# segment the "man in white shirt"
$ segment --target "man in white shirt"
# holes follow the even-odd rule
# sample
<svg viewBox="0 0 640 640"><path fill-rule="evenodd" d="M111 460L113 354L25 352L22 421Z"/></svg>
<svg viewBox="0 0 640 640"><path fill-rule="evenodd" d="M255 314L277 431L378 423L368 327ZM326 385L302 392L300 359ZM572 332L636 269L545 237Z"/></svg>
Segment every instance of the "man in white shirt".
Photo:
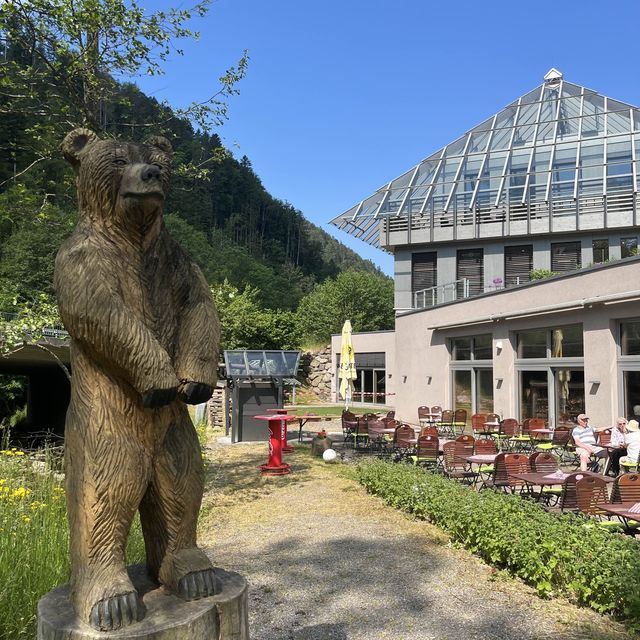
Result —
<svg viewBox="0 0 640 640"><path fill-rule="evenodd" d="M573 438L576 445L576 452L580 457L580 465L581 471L587 471L588 462L592 455L599 458L606 457L607 453L605 449L596 445L596 437L593 428L588 425L589 418L584 413L577 416L577 425L572 432Z"/></svg>

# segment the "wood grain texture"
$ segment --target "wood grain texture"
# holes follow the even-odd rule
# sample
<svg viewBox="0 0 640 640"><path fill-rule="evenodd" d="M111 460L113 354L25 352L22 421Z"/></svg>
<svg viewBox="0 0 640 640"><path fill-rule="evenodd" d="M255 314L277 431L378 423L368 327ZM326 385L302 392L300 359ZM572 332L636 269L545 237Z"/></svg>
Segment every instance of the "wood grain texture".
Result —
<svg viewBox="0 0 640 640"><path fill-rule="evenodd" d="M211 564L196 546L196 524L203 491L203 471L199 443L184 402L199 402L211 393L216 381L220 324L204 276L167 232L162 219L164 198L169 186L171 157L170 144L163 138L153 138L147 145L100 139L83 129L69 133L63 144L63 153L76 169L80 216L76 230L60 249L56 259L55 284L62 319L71 337L72 379L71 399L66 422L66 480L71 539L71 600L80 619L102 629L114 629L132 623L144 613L144 604L128 595L136 593L124 566L124 547L134 515L140 509L151 577L188 600L211 594Z"/></svg>

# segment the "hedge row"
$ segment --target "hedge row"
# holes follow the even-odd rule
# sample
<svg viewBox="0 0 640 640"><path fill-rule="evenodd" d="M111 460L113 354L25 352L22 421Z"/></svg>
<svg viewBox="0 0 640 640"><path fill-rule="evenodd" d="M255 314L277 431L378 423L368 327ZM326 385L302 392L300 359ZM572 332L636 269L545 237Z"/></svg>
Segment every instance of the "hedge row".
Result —
<svg viewBox="0 0 640 640"><path fill-rule="evenodd" d="M457 482L410 466L372 460L358 466L358 479L370 492L379 496L388 504L438 525L458 542L493 566L506 570L536 588L540 596L562 594L601 613L610 613L636 624L640 623L640 544L633 538L605 531L587 519L570 514L562 515L547 512L537 504L519 497L490 491L475 492Z"/></svg>

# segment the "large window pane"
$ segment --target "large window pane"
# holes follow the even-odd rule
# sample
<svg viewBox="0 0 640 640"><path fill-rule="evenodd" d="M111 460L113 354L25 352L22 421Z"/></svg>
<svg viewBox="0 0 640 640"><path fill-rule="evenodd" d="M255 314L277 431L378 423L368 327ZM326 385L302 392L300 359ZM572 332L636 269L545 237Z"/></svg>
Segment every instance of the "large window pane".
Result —
<svg viewBox="0 0 640 640"><path fill-rule="evenodd" d="M492 334L485 334L487 335L475 336L473 339L473 356L474 360L487 360L492 359Z"/></svg>
<svg viewBox="0 0 640 640"><path fill-rule="evenodd" d="M452 340L452 359L456 361L462 361L471 359L471 338L460 338Z"/></svg>
<svg viewBox="0 0 640 640"><path fill-rule="evenodd" d="M625 356L634 355L640 355L640 321L634 321L630 322L625 322L621 323L621 355Z"/></svg>
<svg viewBox="0 0 640 640"><path fill-rule="evenodd" d="M573 421L579 414L584 412L584 374L583 370L571 369L556 369L554 373L555 396L556 408L556 423Z"/></svg>
<svg viewBox="0 0 640 640"><path fill-rule="evenodd" d="M609 244L608 239L602 239L598 240L593 240L593 263L601 263L609 261Z"/></svg>
<svg viewBox="0 0 640 640"><path fill-rule="evenodd" d="M624 400L625 416L630 418L633 417L637 419L636 411L634 411L634 407L640 408L640 371L623 371L624 385Z"/></svg>
<svg viewBox="0 0 640 640"><path fill-rule="evenodd" d="M541 418L548 421L548 383L546 371L522 371L520 378L520 414L521 420L529 418Z"/></svg>
<svg viewBox="0 0 640 640"><path fill-rule="evenodd" d="M386 404L386 397L385 393L386 389L386 378L385 371L376 370L374 371L375 381L375 392L376 390L375 402L378 404Z"/></svg>
<svg viewBox="0 0 640 640"><path fill-rule="evenodd" d="M373 374L374 374L373 370L363 370L362 373L363 380L362 397L363 395L362 401L368 403L374 403L374 397Z"/></svg>
<svg viewBox="0 0 640 640"><path fill-rule="evenodd" d="M454 373L454 409L465 409L468 417L472 414L472 388L471 384L472 372L471 370L456 370Z"/></svg>
<svg viewBox="0 0 640 640"><path fill-rule="evenodd" d="M518 358L546 358L547 354L546 345L547 330L533 330L533 331L519 332L517 335L517 350Z"/></svg>
<svg viewBox="0 0 640 640"><path fill-rule="evenodd" d="M564 357L583 357L583 338L582 325L571 325L552 329L551 357L557 358Z"/></svg>
<svg viewBox="0 0 640 640"><path fill-rule="evenodd" d="M625 258L637 255L638 249L638 242L637 237L629 237L625 238L621 238L621 257Z"/></svg>
<svg viewBox="0 0 640 640"><path fill-rule="evenodd" d="M476 369L476 413L494 413L493 392L493 369Z"/></svg>

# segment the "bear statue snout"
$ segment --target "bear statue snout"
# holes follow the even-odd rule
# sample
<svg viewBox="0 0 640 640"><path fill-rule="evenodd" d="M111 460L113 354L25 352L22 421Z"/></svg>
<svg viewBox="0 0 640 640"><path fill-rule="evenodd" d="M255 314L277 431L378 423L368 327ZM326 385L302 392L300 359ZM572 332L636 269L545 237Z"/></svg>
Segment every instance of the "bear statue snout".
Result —
<svg viewBox="0 0 640 640"><path fill-rule="evenodd" d="M147 182L154 179L159 180L161 176L161 170L159 166L154 164L144 164L141 171L141 177L144 182Z"/></svg>

